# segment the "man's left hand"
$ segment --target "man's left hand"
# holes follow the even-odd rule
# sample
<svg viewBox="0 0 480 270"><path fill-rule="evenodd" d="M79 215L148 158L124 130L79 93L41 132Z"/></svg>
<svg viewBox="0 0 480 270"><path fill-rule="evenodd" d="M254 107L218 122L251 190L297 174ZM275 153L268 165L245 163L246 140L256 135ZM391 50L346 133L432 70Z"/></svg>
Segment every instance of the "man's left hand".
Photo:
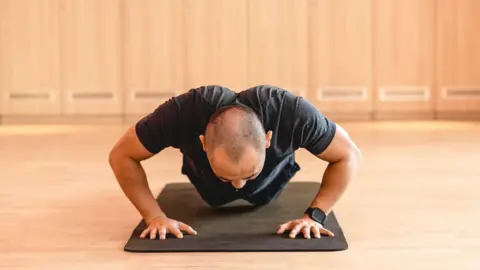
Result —
<svg viewBox="0 0 480 270"><path fill-rule="evenodd" d="M319 223L313 220L309 216L305 216L302 218L286 222L279 226L277 234L282 234L286 231L290 231L289 236L291 238L295 238L301 231L306 239L309 239L312 232L315 238L320 238L322 234L333 237L334 235L332 232L326 229Z"/></svg>

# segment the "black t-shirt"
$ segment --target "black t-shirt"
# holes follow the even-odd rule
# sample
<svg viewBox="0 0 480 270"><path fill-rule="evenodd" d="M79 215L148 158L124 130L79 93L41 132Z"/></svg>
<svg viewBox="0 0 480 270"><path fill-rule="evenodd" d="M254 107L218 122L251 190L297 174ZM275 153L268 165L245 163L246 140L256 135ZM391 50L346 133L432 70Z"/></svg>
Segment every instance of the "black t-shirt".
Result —
<svg viewBox="0 0 480 270"><path fill-rule="evenodd" d="M267 150L264 168L257 178L247 182L246 186L241 190L243 195L247 197L253 195L272 183L285 168L294 166L299 169L298 165L294 162L294 152L302 147L315 155L322 153L332 141L336 128L335 123L327 118L310 103L306 100L278 87L266 85L259 85L237 93L225 87L214 85L209 85L190 90L185 93L172 98L141 119L136 125L136 132L139 139L145 148L153 154L158 153L166 147L172 147L180 150L183 155L182 173L198 180L194 183L197 188L207 187L222 192L227 184L232 191L233 187L217 178L210 167L206 154L203 150L199 136L204 134L209 119L218 108L237 103L245 105L253 109L260 117L266 131L273 131L271 145Z"/></svg>

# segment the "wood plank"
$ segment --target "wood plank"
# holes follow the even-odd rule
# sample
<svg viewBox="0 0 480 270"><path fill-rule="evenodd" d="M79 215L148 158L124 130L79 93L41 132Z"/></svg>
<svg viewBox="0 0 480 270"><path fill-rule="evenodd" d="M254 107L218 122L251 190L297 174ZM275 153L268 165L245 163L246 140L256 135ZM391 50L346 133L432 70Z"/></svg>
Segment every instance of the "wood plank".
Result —
<svg viewBox="0 0 480 270"><path fill-rule="evenodd" d="M207 1L185 0L183 9L185 21L184 29L185 41L185 89L195 88L204 85L221 85L237 91L243 90L247 85L247 0L228 1L216 0Z"/></svg>
<svg viewBox="0 0 480 270"><path fill-rule="evenodd" d="M125 27L124 53L125 65L125 115L136 115L148 113L174 95L185 92L184 81L186 74L184 70L183 20L184 10L182 1L174 0L145 0L141 1L125 1L124 9L125 17L124 27Z"/></svg>
<svg viewBox="0 0 480 270"><path fill-rule="evenodd" d="M309 98L308 87L308 63L307 59L308 51L308 5L308 1L304 0L266 0L262 1L250 0L249 2L248 69L248 82L250 86L266 84L279 86L299 95Z"/></svg>
<svg viewBox="0 0 480 270"><path fill-rule="evenodd" d="M478 25L480 25L480 2L475 0L438 0L437 21L438 21L437 44L438 47L437 52L438 66L437 64L438 92L436 103L436 111L441 113L450 112L457 112L480 111L480 36L478 33Z"/></svg>
<svg viewBox="0 0 480 270"><path fill-rule="evenodd" d="M63 113L67 115L120 115L123 111L123 94L121 72L122 68L121 53L121 6L119 1L73 0L61 0L61 21L62 43L61 49L62 61L62 69Z"/></svg>
<svg viewBox="0 0 480 270"><path fill-rule="evenodd" d="M59 4L57 0L47 1L4 0L0 2L0 94L0 111L5 116L36 115L59 115L61 111L60 64L59 43L60 39L59 20Z"/></svg>
<svg viewBox="0 0 480 270"><path fill-rule="evenodd" d="M435 60L435 6L436 2L432 0L418 1L388 0L375 0L373 10L374 42L373 46L375 66L375 98L374 106L376 116L390 114L406 113L415 114L427 114L433 117L435 96L435 70L434 66Z"/></svg>
<svg viewBox="0 0 480 270"><path fill-rule="evenodd" d="M332 114L347 113L369 114L373 108L372 85L373 80L372 65L372 10L372 0L311 0L309 8L309 35L310 39L309 50L309 84L312 91L312 99L323 112L328 115Z"/></svg>

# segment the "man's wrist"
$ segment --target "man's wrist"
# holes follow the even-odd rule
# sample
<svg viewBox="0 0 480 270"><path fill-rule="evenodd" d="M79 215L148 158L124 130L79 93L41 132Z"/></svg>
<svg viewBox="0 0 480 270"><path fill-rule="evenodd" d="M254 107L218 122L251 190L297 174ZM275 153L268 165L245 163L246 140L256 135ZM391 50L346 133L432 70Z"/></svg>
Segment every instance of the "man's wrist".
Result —
<svg viewBox="0 0 480 270"><path fill-rule="evenodd" d="M161 217L167 217L165 213L161 212L162 213L158 213L151 215L147 216L149 217L144 218L145 222L148 224L154 219Z"/></svg>
<svg viewBox="0 0 480 270"><path fill-rule="evenodd" d="M305 213L303 216L303 218L313 220L310 216L311 215L309 215Z"/></svg>
<svg viewBox="0 0 480 270"><path fill-rule="evenodd" d="M317 222L323 225L327 219L328 215L324 210L314 205L311 206L305 210L304 214L304 218L308 218L309 219Z"/></svg>
<svg viewBox="0 0 480 270"><path fill-rule="evenodd" d="M317 208L321 210L327 215L329 214L331 210L331 206L324 200L316 199L311 203L310 208Z"/></svg>

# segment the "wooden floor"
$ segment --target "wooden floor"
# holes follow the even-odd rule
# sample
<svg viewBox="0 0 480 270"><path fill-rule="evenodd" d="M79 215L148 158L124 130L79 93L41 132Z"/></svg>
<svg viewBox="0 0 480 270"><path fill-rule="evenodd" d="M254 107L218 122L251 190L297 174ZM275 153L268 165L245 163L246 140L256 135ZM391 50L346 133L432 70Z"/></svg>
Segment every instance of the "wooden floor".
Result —
<svg viewBox="0 0 480 270"><path fill-rule="evenodd" d="M344 124L363 152L364 160L358 177L335 209L350 245L348 251L331 253L249 253L131 254L123 251L123 246L140 217L124 196L110 171L107 160L108 151L125 128L121 126L107 127L94 126L90 127L33 127L12 126L0 128L0 269L248 269L370 269L394 270L399 269L456 269L480 269L480 123L427 122L389 123L354 123ZM155 194L168 182L183 182L187 181L180 173L180 154L170 149L144 164ZM298 159L302 169L294 181L320 180L325 164L301 150Z"/></svg>

